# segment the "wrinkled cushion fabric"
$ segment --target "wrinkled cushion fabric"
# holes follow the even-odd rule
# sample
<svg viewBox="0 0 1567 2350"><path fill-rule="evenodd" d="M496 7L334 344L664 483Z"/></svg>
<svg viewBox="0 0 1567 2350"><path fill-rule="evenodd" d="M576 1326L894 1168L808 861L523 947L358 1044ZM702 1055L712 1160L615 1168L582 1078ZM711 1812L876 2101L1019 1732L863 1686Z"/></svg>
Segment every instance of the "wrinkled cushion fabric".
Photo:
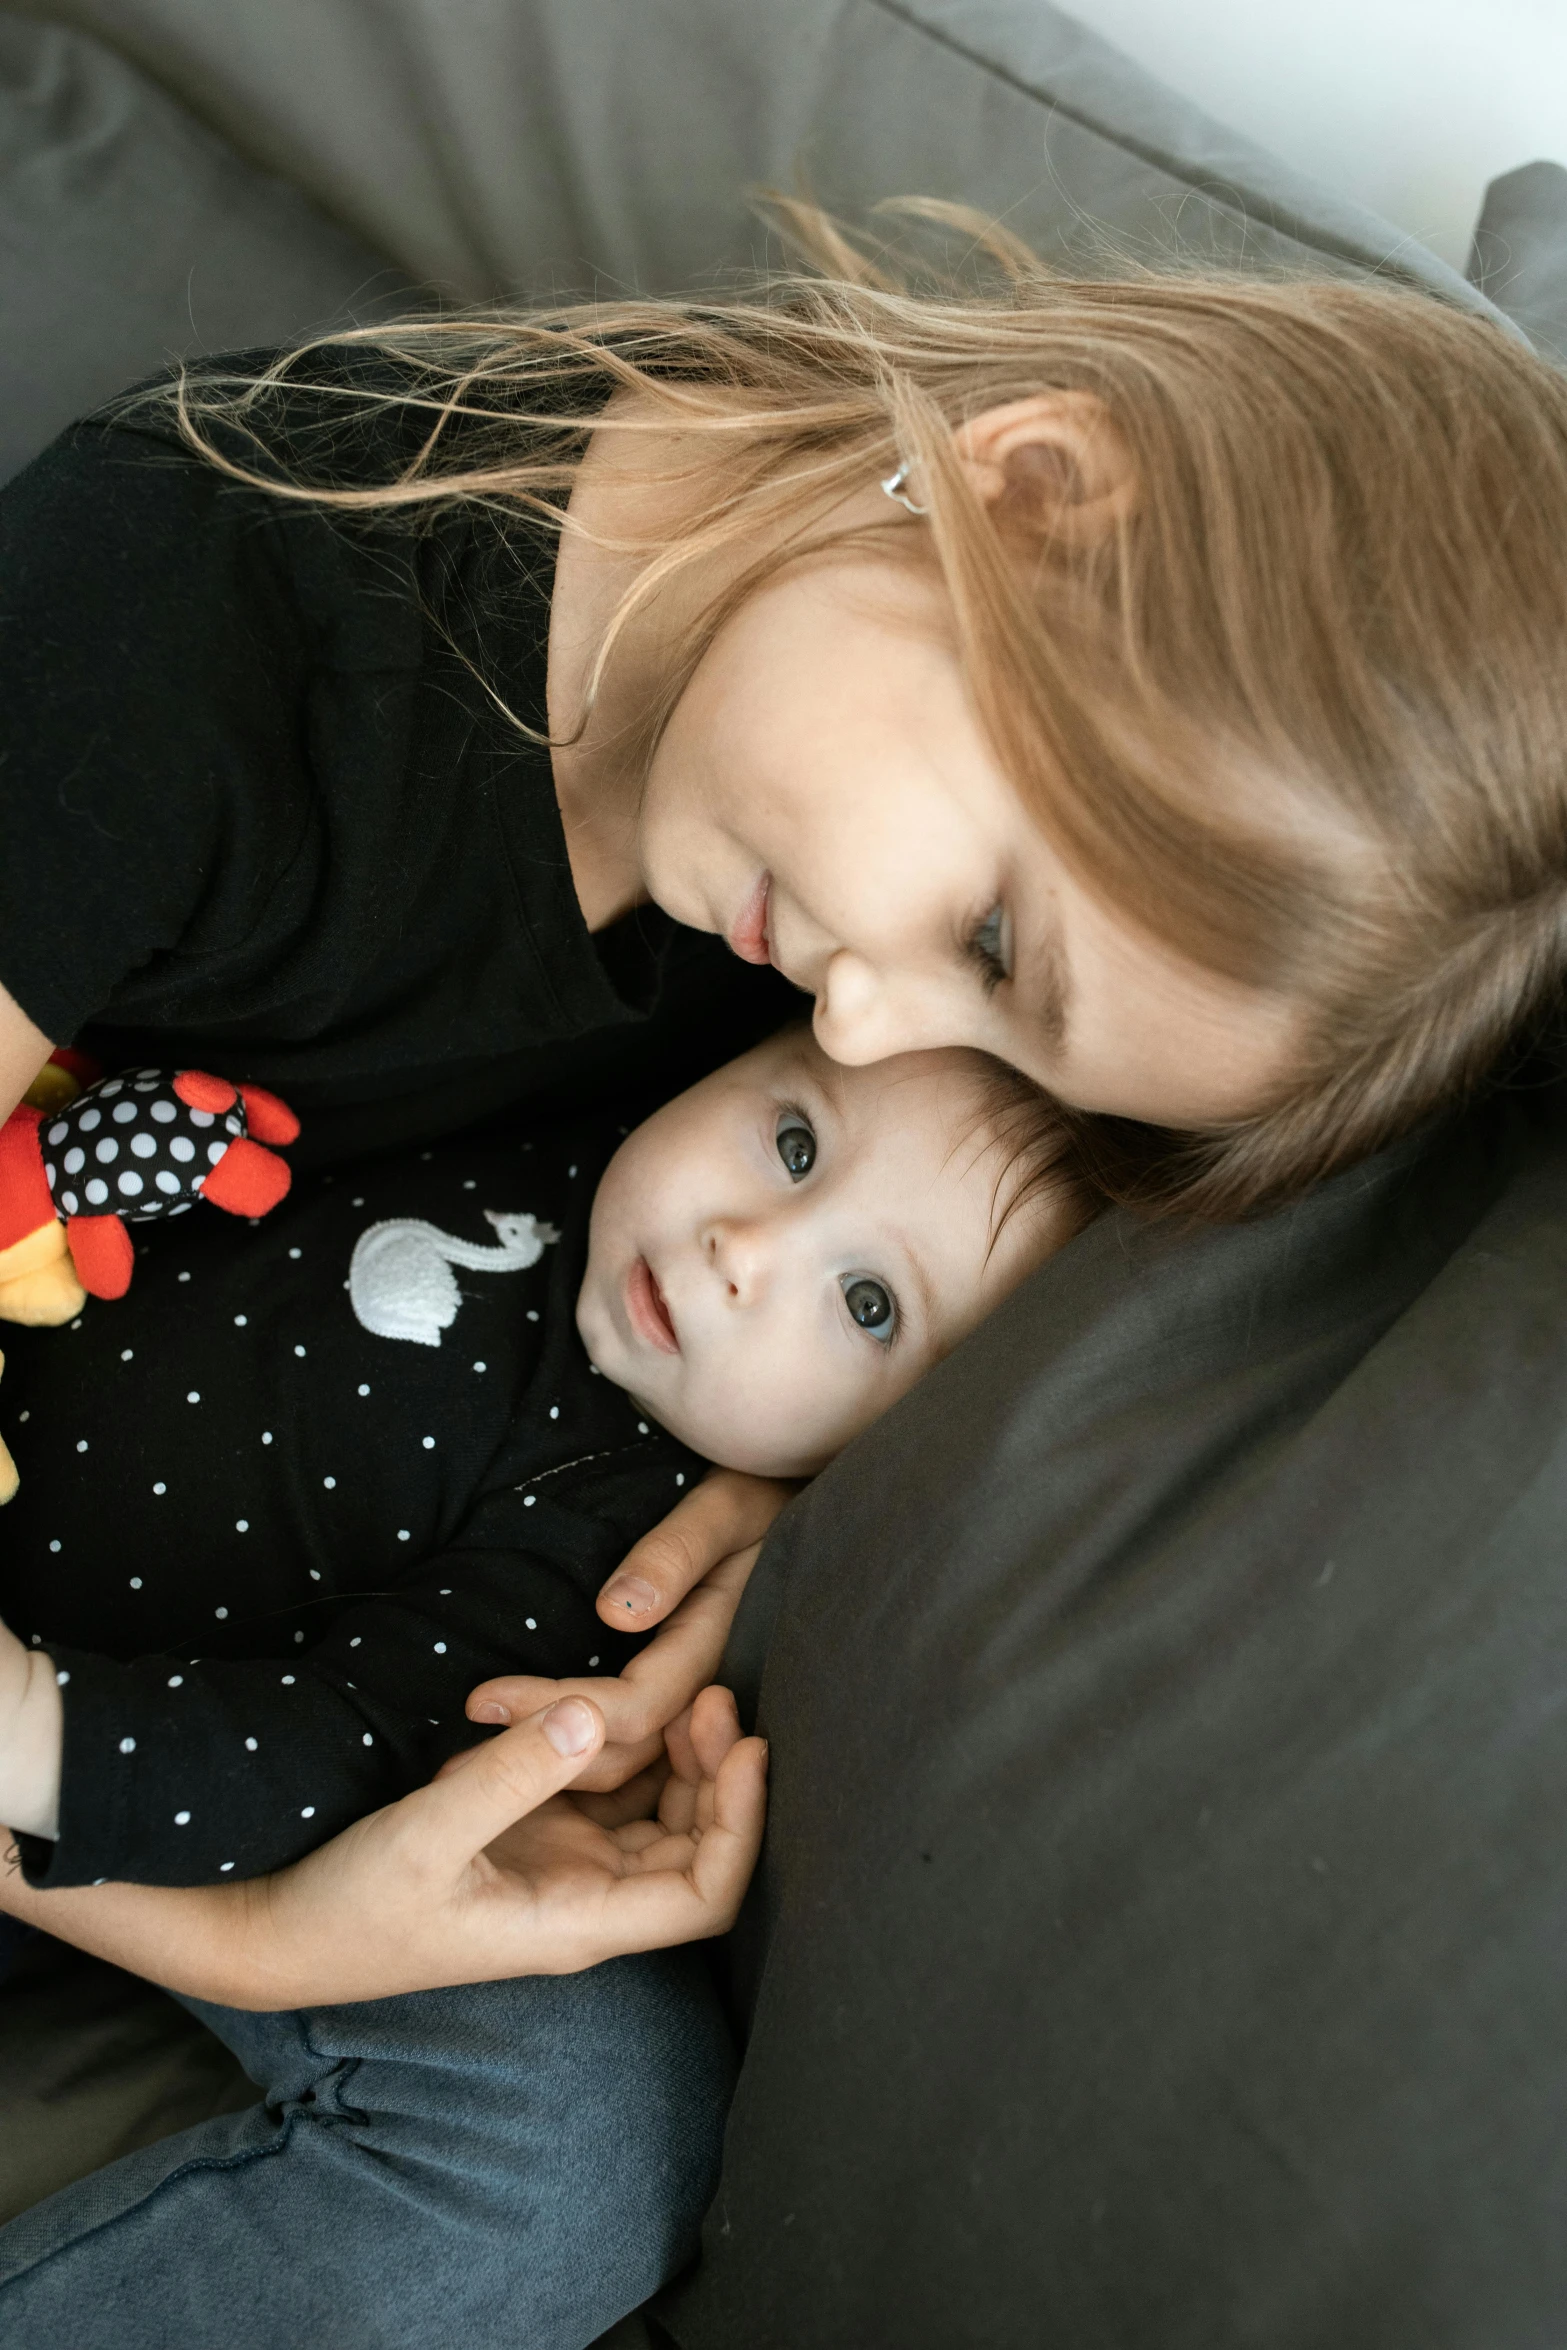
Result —
<svg viewBox="0 0 1567 2350"><path fill-rule="evenodd" d="M852 217L881 198L915 192L991 208L1052 257L1090 259L1109 241L1148 261L1178 251L1202 260L1375 267L1477 304L1465 282L1387 222L1286 167L1182 99L1048 0L635 0L312 0L28 0L33 13L80 25L121 49L256 162L307 189L326 210L410 271L468 299L558 285L676 287L749 262L766 250L745 200L748 187L800 183Z"/></svg>
<svg viewBox="0 0 1567 2350"><path fill-rule="evenodd" d="M1500 2350L1559 2338L1567 2305L1564 2031L1567 2014L1567 1584L1567 1105L1556 1093L1498 1103L1420 1149L1405 1145L1257 1226L1183 1240L1114 1220L1092 1229L808 1490L763 1558L730 1661L772 1739L772 1808L765 1859L738 1942L749 2047L699 2271L658 2315L684 2350L856 2350L867 2342L1033 2350L1038 2343Z"/></svg>
<svg viewBox="0 0 1567 2350"><path fill-rule="evenodd" d="M1523 326L1538 348L1567 365L1567 169L1559 162L1536 160L1498 177L1489 184L1474 235L1468 275L1485 293Z"/></svg>
<svg viewBox="0 0 1567 2350"><path fill-rule="evenodd" d="M253 169L222 140L117 55L77 33L0 14L0 417L0 480L16 471L72 419L179 354L283 342L347 314L371 316L377 305L407 298L405 280L377 253L324 217L299 191Z"/></svg>

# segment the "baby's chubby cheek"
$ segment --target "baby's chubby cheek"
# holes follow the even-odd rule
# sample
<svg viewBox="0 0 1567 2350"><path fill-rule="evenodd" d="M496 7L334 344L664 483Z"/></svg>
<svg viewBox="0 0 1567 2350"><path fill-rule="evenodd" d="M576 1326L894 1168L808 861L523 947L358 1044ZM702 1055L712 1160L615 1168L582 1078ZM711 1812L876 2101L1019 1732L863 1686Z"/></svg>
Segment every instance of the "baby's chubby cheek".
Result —
<svg viewBox="0 0 1567 2350"><path fill-rule="evenodd" d="M697 1350L682 1360L664 1395L650 1394L646 1401L656 1417L694 1450L718 1464L762 1476L793 1478L814 1475L873 1414L861 1383L832 1378L818 1359L781 1359L777 1351L759 1346L721 1346L705 1357Z"/></svg>

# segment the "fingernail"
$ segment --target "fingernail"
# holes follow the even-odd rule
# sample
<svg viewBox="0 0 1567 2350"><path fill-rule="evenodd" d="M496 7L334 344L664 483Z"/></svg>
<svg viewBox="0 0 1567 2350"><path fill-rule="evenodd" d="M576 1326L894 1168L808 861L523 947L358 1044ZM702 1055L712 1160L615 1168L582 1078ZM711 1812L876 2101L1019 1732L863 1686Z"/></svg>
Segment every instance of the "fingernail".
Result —
<svg viewBox="0 0 1567 2350"><path fill-rule="evenodd" d="M580 1754L592 1743L595 1728L593 1716L587 1706L578 1699L569 1698L557 1702L544 1715L542 1725L545 1737L558 1754L566 1758Z"/></svg>
<svg viewBox="0 0 1567 2350"><path fill-rule="evenodd" d="M509 1708L492 1699L471 1704L467 1709L468 1718L477 1723L508 1724L512 1718Z"/></svg>
<svg viewBox="0 0 1567 2350"><path fill-rule="evenodd" d="M656 1589L644 1579L631 1575L617 1575L607 1586L601 1596L602 1600L624 1613L634 1616L646 1616L658 1605L659 1594Z"/></svg>

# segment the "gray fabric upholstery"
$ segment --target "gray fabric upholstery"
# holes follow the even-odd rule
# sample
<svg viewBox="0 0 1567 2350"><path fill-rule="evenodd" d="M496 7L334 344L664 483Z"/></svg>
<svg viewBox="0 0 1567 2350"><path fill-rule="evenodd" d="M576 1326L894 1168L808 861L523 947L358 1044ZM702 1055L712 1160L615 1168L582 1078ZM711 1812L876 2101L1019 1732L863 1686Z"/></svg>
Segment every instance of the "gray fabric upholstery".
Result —
<svg viewBox="0 0 1567 2350"><path fill-rule="evenodd" d="M1468 272L1472 281L1522 326L1538 348L1567 363L1567 170L1559 163L1541 160L1525 164L1489 183L1475 232Z"/></svg>
<svg viewBox="0 0 1567 2350"><path fill-rule="evenodd" d="M1255 1226L1186 1239L1112 1219L1089 1231L806 1491L762 1557L728 1662L774 1739L768 1845L740 1936L750 2041L699 2271L656 2312L684 2350L1115 2344L1117 2350L1514 2350L1560 2338L1567 2313L1564 2026L1567 2022L1567 1582L1559 1568L1567 1468L1567 1115L1560 1093L1494 1103L1426 1149L1407 1143Z"/></svg>
<svg viewBox="0 0 1567 2350"><path fill-rule="evenodd" d="M166 1993L41 1935L32 1939L0 1982L0 2223L107 2162L221 2113L244 2110L260 2095L224 2045Z"/></svg>
<svg viewBox="0 0 1567 2350"><path fill-rule="evenodd" d="M282 174L408 271L470 298L607 279L666 290L751 261L762 247L742 197L747 183L791 184L802 170L817 194L852 215L888 194L935 194L993 209L1052 254L1095 255L1107 235L1147 258L1176 251L1222 261L1331 261L1411 276L1464 303L1477 299L1463 280L1387 223L1291 171L1214 122L1045 0L486 0L121 0L29 0L34 11L109 39L262 167Z"/></svg>
<svg viewBox="0 0 1567 2350"><path fill-rule="evenodd" d="M288 186L259 173L115 54L76 33L0 14L0 479L17 469L71 419L178 353L277 342L404 290L402 277Z"/></svg>

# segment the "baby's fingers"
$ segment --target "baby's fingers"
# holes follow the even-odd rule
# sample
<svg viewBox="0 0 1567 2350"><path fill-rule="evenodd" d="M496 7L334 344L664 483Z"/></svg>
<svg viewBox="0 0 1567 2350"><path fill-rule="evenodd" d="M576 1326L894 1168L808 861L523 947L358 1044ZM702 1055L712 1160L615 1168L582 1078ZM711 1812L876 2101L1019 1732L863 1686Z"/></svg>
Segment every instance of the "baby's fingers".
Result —
<svg viewBox="0 0 1567 2350"><path fill-rule="evenodd" d="M658 1525L635 1544L599 1597L598 1610L604 1621L626 1630L643 1631L661 1620L723 1560L759 1544L795 1490L793 1486L716 1468Z"/></svg>
<svg viewBox="0 0 1567 2350"><path fill-rule="evenodd" d="M689 1714L689 1742L703 1779L715 1779L724 1759L741 1738L737 1705L732 1692L721 1685L713 1684L702 1690L695 1699Z"/></svg>
<svg viewBox="0 0 1567 2350"><path fill-rule="evenodd" d="M526 1675L501 1675L480 1684L469 1693L465 1705L466 1718L477 1723L503 1725L522 1720L545 1707L562 1694L582 1694L579 1688L561 1681Z"/></svg>
<svg viewBox="0 0 1567 2350"><path fill-rule="evenodd" d="M692 1706L667 1727L665 1738L671 1773L658 1807L659 1817L671 1831L681 1833L707 1825L713 1815L713 1784L721 1763L741 1737L736 1704L730 1691L715 1685L699 1692Z"/></svg>

